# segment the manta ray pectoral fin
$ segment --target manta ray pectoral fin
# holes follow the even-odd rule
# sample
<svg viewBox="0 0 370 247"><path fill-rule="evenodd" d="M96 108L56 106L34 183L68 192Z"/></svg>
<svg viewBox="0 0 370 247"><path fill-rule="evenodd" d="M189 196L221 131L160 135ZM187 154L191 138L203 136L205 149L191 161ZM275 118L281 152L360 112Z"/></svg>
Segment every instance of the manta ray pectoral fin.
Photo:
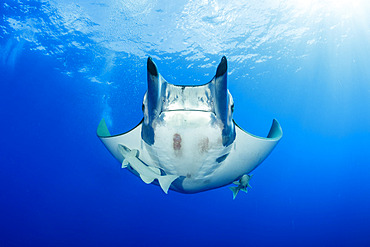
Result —
<svg viewBox="0 0 370 247"><path fill-rule="evenodd" d="M180 176L174 175L165 175L163 176L159 176L158 179L159 184L163 191L167 194L168 192L168 190L173 181L177 179Z"/></svg>
<svg viewBox="0 0 370 247"><path fill-rule="evenodd" d="M244 164L239 166L239 172L237 173L235 172L237 168L235 167L229 171L234 171L234 178L241 174L246 174L252 171L265 160L280 140L283 134L281 127L277 120L274 119L268 135L266 137L262 137L256 136L247 132L241 128L234 121L236 134L235 145L233 150L227 158L230 164L238 164L242 160ZM244 179L248 181L251 179L252 175L245 175ZM244 186L247 184L241 184Z"/></svg>
<svg viewBox="0 0 370 247"><path fill-rule="evenodd" d="M233 195L233 201L235 199L240 189L239 187L230 187L228 188L232 191Z"/></svg>
<svg viewBox="0 0 370 247"><path fill-rule="evenodd" d="M141 133L142 121L133 129L125 133L118 135L111 135L107 127L106 123L103 118L100 122L96 132L99 138L112 155L121 163L122 168L127 168L128 165L132 165L130 163L131 158L129 157L129 153L131 150L119 146L123 144L126 146L133 147L133 149L140 149L141 145ZM139 155L134 152L134 156ZM132 158L137 159L136 157ZM134 174L138 176L138 174Z"/></svg>

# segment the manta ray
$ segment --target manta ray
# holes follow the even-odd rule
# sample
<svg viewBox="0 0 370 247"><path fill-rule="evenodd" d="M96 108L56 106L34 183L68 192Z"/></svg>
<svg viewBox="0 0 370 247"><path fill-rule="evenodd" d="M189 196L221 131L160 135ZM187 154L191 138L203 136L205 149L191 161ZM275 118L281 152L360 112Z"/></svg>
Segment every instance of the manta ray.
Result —
<svg viewBox="0 0 370 247"><path fill-rule="evenodd" d="M168 82L162 77L151 57L147 58L147 73L148 89L144 96L142 108L143 112L143 118L139 124L130 131L117 135L111 135L103 118L97 128L97 134L101 141L122 166L140 178L146 183L159 185L167 195L169 189L182 193L196 193L222 187L234 183L238 187L231 187L234 199L239 190L246 191L251 177L250 173L269 155L282 137L282 130L278 121L274 119L267 137L258 137L247 132L237 125L233 119L234 101L227 87L227 58L223 56L218 66L214 77L207 84L190 86L175 85Z"/></svg>

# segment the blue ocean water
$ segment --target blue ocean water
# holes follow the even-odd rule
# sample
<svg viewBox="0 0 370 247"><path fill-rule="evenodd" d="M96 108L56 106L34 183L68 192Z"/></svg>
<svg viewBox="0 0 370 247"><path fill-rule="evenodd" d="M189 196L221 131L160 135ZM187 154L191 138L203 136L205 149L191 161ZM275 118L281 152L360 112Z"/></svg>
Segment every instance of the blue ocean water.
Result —
<svg viewBox="0 0 370 247"><path fill-rule="evenodd" d="M293 246L370 246L370 155L370 32L369 3L365 0L320 1L316 0L209 1L85 0L3 0L0 5L0 127L2 131L0 146L0 246ZM95 134L100 119L104 117L113 134L129 131L142 119L141 103L146 89L146 57L151 55L161 74L170 82L176 84L201 84L210 81L223 54L229 61L228 87L235 101L234 120L252 134L266 136L273 118L278 118L285 135L270 156L253 172L252 187L247 194L241 192L235 200L227 187L191 195L170 191L166 196L158 186L147 185L120 166L105 148Z"/></svg>

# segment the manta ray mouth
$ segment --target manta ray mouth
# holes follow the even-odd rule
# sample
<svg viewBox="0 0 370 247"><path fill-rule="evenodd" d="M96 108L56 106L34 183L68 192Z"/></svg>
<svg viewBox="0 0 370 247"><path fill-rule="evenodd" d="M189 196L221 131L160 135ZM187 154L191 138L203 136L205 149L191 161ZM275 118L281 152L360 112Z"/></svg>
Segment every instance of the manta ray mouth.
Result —
<svg viewBox="0 0 370 247"><path fill-rule="evenodd" d="M222 128L222 124L221 120L217 117L215 113L211 111L199 110L182 110L174 110L164 111L159 114L159 117L152 123L155 123L154 126L167 126L167 128L178 128L176 129L196 128L204 127L207 128L210 126L217 125Z"/></svg>
<svg viewBox="0 0 370 247"><path fill-rule="evenodd" d="M172 112L199 112L212 113L216 114L215 113L214 111L203 110L195 109L173 109L169 110L166 110L161 112L161 113Z"/></svg>

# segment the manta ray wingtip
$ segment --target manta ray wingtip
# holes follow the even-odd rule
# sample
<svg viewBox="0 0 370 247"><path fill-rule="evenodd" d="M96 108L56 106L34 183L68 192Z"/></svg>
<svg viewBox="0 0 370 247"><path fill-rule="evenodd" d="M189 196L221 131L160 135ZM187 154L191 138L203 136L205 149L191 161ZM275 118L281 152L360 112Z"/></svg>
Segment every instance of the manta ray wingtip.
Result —
<svg viewBox="0 0 370 247"><path fill-rule="evenodd" d="M276 139L280 140L282 138L283 134L283 133L280 123L275 119L273 119L273 123L272 124L269 132L267 136L267 138Z"/></svg>
<svg viewBox="0 0 370 247"><path fill-rule="evenodd" d="M107 137L111 136L111 135L108 129L105 121L103 117L99 124L97 130L96 134L97 132L98 137Z"/></svg>

